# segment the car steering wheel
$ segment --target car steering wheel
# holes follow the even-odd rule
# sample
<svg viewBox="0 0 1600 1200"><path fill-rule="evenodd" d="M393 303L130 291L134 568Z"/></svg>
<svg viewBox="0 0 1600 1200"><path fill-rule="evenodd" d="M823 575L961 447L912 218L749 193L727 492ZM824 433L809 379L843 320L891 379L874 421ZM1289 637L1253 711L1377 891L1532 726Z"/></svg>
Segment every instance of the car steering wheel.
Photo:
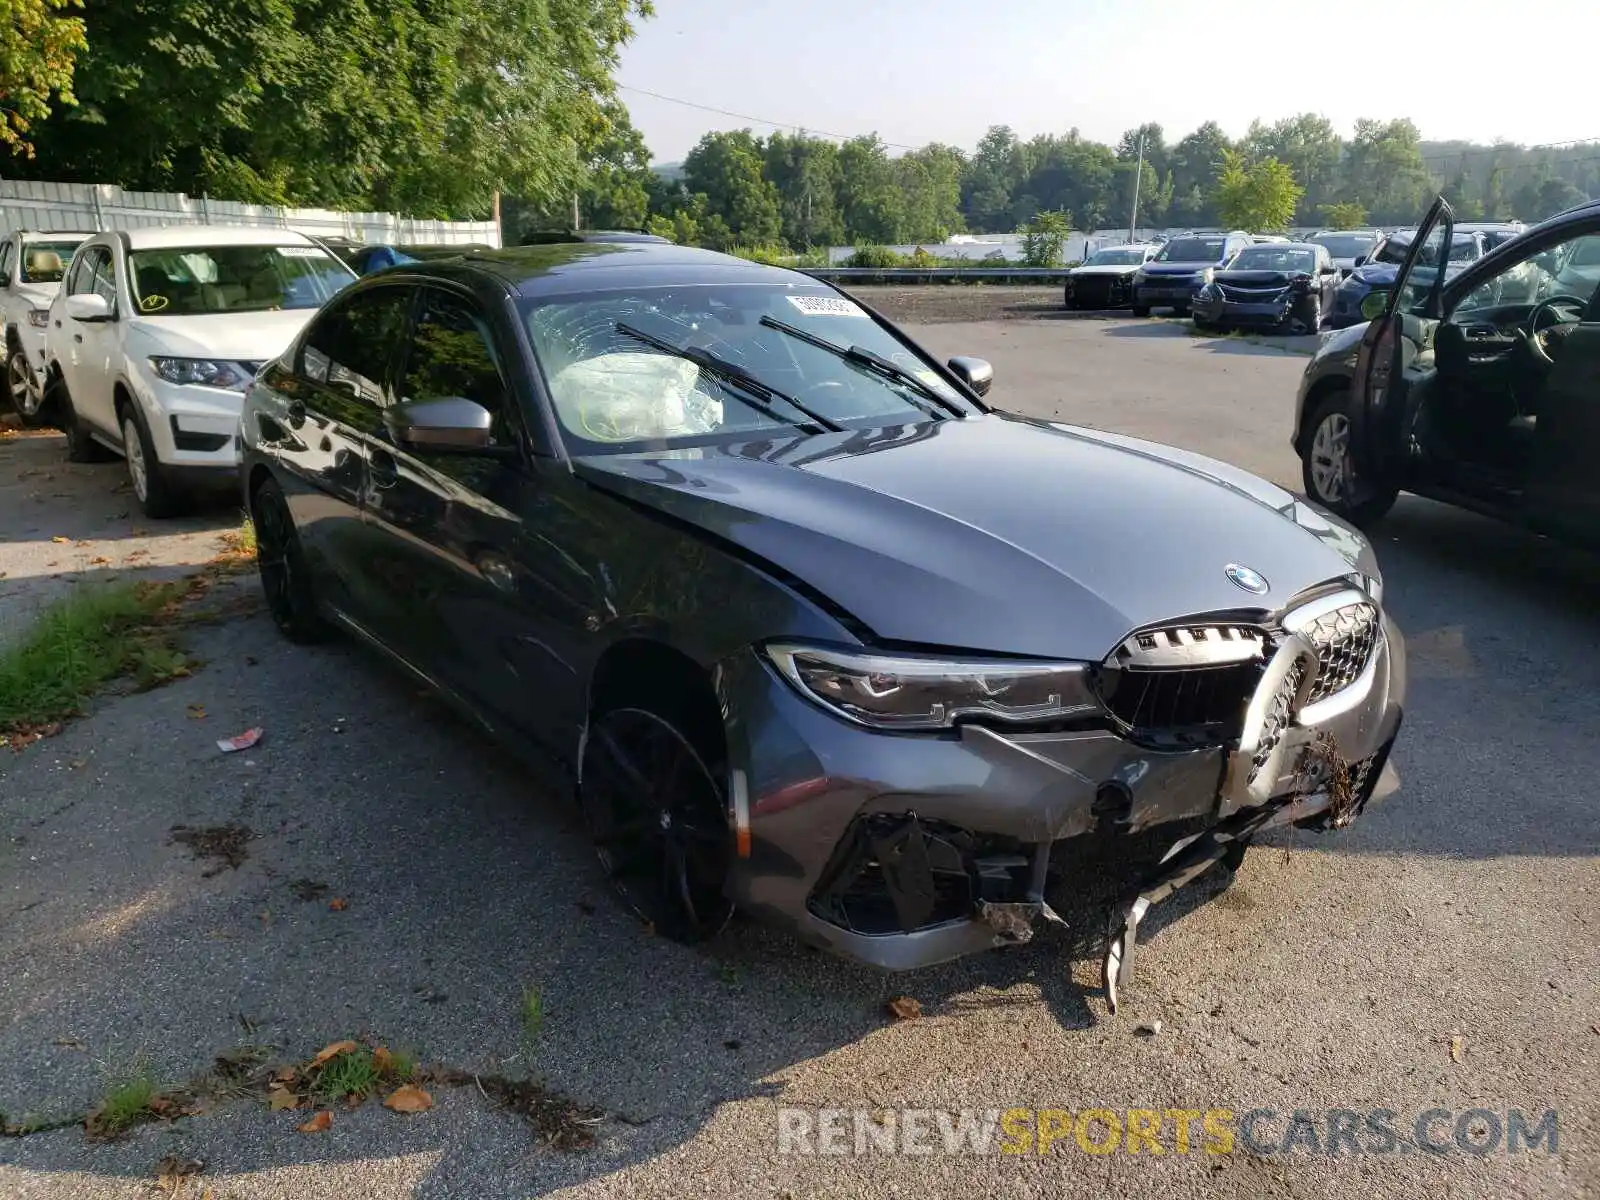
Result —
<svg viewBox="0 0 1600 1200"><path fill-rule="evenodd" d="M1527 346L1538 366L1546 369L1554 365L1554 359L1551 354L1547 335L1551 328L1580 321L1588 305L1588 300L1564 294L1551 297L1535 305L1525 323L1524 334ZM1541 326L1541 320L1548 311L1557 318L1546 326ZM1571 310L1570 316L1562 310Z"/></svg>

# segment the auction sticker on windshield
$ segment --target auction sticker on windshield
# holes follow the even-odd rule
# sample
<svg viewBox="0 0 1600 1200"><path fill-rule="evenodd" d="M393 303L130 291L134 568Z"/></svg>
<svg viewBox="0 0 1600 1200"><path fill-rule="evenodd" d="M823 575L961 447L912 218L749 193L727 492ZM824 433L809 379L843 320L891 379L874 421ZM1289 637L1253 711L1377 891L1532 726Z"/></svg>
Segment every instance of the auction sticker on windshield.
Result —
<svg viewBox="0 0 1600 1200"><path fill-rule="evenodd" d="M852 301L833 296L791 295L786 299L803 314L809 316L838 316L866 318L866 312Z"/></svg>
<svg viewBox="0 0 1600 1200"><path fill-rule="evenodd" d="M285 257L310 258L321 258L325 256L321 249L314 247L288 246L275 247L281 255Z"/></svg>

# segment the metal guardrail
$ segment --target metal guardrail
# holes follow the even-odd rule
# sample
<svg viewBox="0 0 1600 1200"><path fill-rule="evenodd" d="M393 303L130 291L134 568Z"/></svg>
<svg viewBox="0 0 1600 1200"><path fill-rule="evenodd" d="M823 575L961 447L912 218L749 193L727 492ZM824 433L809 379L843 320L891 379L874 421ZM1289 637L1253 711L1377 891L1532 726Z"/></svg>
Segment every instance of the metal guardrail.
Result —
<svg viewBox="0 0 1600 1200"><path fill-rule="evenodd" d="M843 283L919 284L984 283L1052 284L1064 282L1070 268L1000 267L943 268L914 268L804 267L798 269L803 273L828 282Z"/></svg>

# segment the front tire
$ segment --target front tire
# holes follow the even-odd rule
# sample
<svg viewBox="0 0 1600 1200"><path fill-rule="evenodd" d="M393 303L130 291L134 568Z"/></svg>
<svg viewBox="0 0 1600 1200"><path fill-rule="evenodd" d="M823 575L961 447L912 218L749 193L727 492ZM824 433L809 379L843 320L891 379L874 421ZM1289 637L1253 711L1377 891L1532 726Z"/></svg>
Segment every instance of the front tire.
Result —
<svg viewBox="0 0 1600 1200"><path fill-rule="evenodd" d="M269 477L263 480L251 495L251 516L256 538L258 572L269 612L280 632L290 641L301 644L311 644L325 640L330 631L319 610L311 577L286 499L278 483Z"/></svg>
<svg viewBox="0 0 1600 1200"><path fill-rule="evenodd" d="M1288 323L1290 335L1316 335L1320 330L1322 314L1320 297L1313 295L1305 299L1293 312Z"/></svg>
<svg viewBox="0 0 1600 1200"><path fill-rule="evenodd" d="M163 519L176 515L182 510L184 497L169 481L164 473L142 414L131 404L125 404L121 411L124 454L131 487L146 517L153 519Z"/></svg>
<svg viewBox="0 0 1600 1200"><path fill-rule="evenodd" d="M1366 485L1355 473L1351 448L1353 398L1347 386L1327 396L1317 405L1308 424L1310 431L1302 456L1303 483L1306 495L1319 504L1356 525L1366 525L1383 517L1395 503L1399 489Z"/></svg>
<svg viewBox="0 0 1600 1200"><path fill-rule="evenodd" d="M1152 309L1147 305L1133 304L1131 307L1131 313L1136 318L1149 318Z"/></svg>
<svg viewBox="0 0 1600 1200"><path fill-rule="evenodd" d="M733 908L723 891L733 855L722 788L715 765L708 763L693 741L668 714L624 705L594 715L584 746L580 780L580 802L604 869L622 898L657 934L689 944L713 937L726 925Z"/></svg>

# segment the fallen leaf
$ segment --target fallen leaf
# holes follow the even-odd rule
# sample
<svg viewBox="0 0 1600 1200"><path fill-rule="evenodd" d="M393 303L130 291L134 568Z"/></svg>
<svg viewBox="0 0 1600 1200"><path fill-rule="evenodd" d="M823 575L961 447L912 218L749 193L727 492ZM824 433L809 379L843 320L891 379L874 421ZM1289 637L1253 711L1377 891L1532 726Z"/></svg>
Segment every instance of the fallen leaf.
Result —
<svg viewBox="0 0 1600 1200"><path fill-rule="evenodd" d="M329 908L333 911L343 911L348 907L348 903L343 897L336 897L329 901Z"/></svg>
<svg viewBox="0 0 1600 1200"><path fill-rule="evenodd" d="M330 1044L317 1053L310 1065L319 1066L340 1055L353 1052L358 1048L354 1040L342 1040Z"/></svg>
<svg viewBox="0 0 1600 1200"><path fill-rule="evenodd" d="M204 704L192 703L186 707L188 717L195 720L206 719L207 713Z"/></svg>
<svg viewBox="0 0 1600 1200"><path fill-rule="evenodd" d="M148 536L149 532L148 528L138 527L134 527L129 530L130 536L139 537Z"/></svg>
<svg viewBox="0 0 1600 1200"><path fill-rule="evenodd" d="M1452 1061L1458 1063L1462 1062L1464 1054L1464 1038L1459 1035L1453 1035L1450 1040L1450 1054Z"/></svg>
<svg viewBox="0 0 1600 1200"><path fill-rule="evenodd" d="M77 1050L85 1050L86 1046L81 1040L71 1037L53 1039L52 1045Z"/></svg>
<svg viewBox="0 0 1600 1200"><path fill-rule="evenodd" d="M372 1060L374 1068L381 1073L385 1073L391 1070L393 1066L393 1056L386 1046L377 1046L372 1053Z"/></svg>
<svg viewBox="0 0 1600 1200"><path fill-rule="evenodd" d="M889 1014L898 1020L907 1020L919 1018L922 1014L921 1006L919 1001L910 997L902 996L890 999L887 1003L886 1007Z"/></svg>
<svg viewBox="0 0 1600 1200"><path fill-rule="evenodd" d="M77 759L71 761L69 764L69 769L74 770L78 770L84 768L87 764L87 760L83 759Z"/></svg>
<svg viewBox="0 0 1600 1200"><path fill-rule="evenodd" d="M279 1085L270 1089L268 1095L270 1111L281 1111L298 1107L301 1099L286 1087Z"/></svg>
<svg viewBox="0 0 1600 1200"><path fill-rule="evenodd" d="M156 1164L159 1186L175 1196L184 1185L186 1180L204 1171L206 1163L200 1159L191 1159L185 1160L174 1154L167 1154Z"/></svg>
<svg viewBox="0 0 1600 1200"><path fill-rule="evenodd" d="M92 543L87 540L79 540L74 544L78 547L89 547Z"/></svg>
<svg viewBox="0 0 1600 1200"><path fill-rule="evenodd" d="M426 1111L433 1107L434 1102L430 1094L415 1085L408 1084L400 1087L383 1101L383 1105L395 1112L408 1113L416 1113Z"/></svg>
<svg viewBox="0 0 1600 1200"><path fill-rule="evenodd" d="M52 543L59 544L71 544L71 539L70 538L58 535L51 538Z"/></svg>
<svg viewBox="0 0 1600 1200"><path fill-rule="evenodd" d="M175 1107L173 1101L165 1097L157 1096L149 1100L147 1107L153 1113L159 1116L164 1115Z"/></svg>
<svg viewBox="0 0 1600 1200"><path fill-rule="evenodd" d="M330 1110L321 1110L308 1120L295 1127L299 1133L318 1133L326 1131L332 1124L333 1116Z"/></svg>
<svg viewBox="0 0 1600 1200"><path fill-rule="evenodd" d="M109 565L110 560L103 556L97 556L89 560L90 565L97 566Z"/></svg>
<svg viewBox="0 0 1600 1200"><path fill-rule="evenodd" d="M288 1083L294 1081L298 1075L298 1069L293 1066L284 1066L274 1073L273 1078L275 1082L284 1083Z"/></svg>

